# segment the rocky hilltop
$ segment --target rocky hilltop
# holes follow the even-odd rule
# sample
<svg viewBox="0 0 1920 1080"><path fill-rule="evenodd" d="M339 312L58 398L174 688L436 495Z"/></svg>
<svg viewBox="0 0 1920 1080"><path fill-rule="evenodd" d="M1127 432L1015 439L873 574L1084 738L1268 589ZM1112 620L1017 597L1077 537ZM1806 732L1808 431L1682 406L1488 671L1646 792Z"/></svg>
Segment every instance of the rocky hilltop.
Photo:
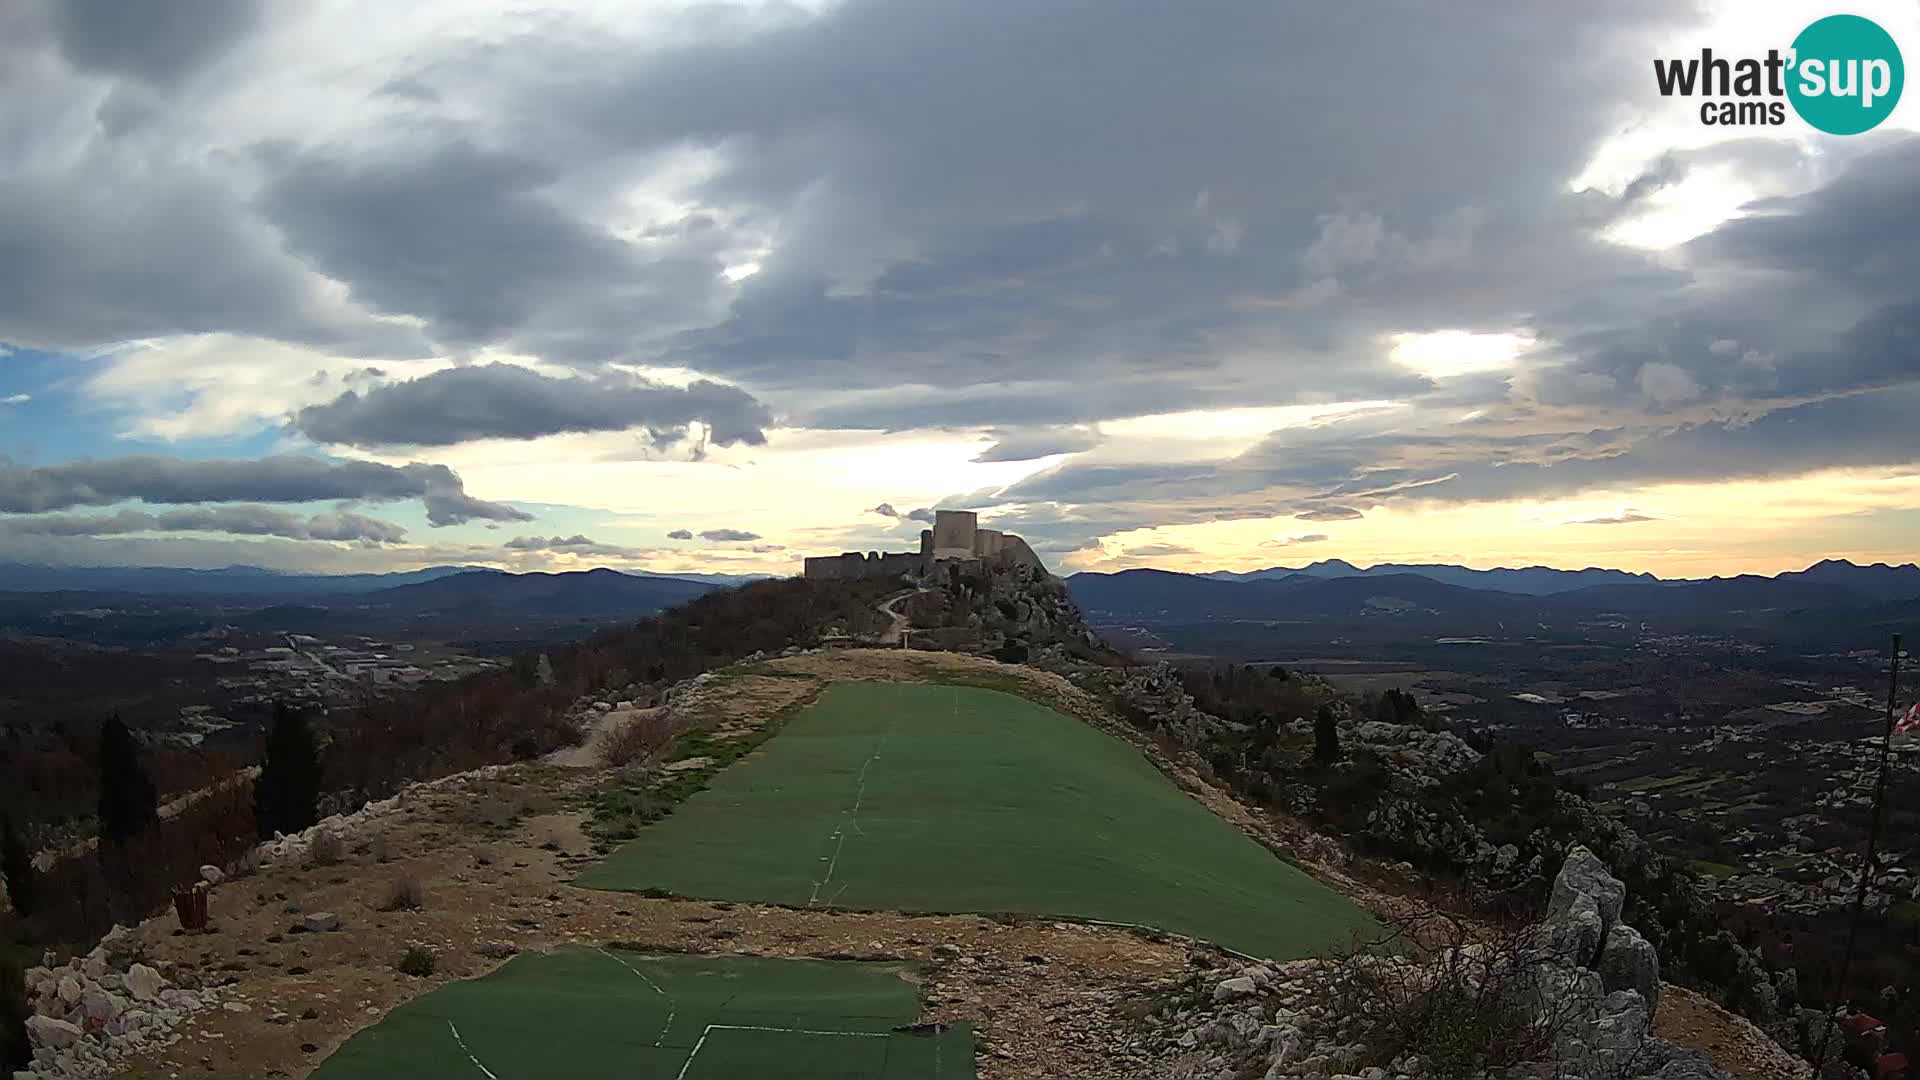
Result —
<svg viewBox="0 0 1920 1080"><path fill-rule="evenodd" d="M1383 949L1335 959L1248 965L1225 977L1207 973L1181 987L1187 1001L1150 1018L1151 1045L1166 1052L1171 1078L1264 1077L1268 1080L1315 1076L1369 1080L1412 1080L1469 1075L1571 1080L1723 1080L1730 1077L1699 1050L1683 1048L1652 1033L1662 987L1653 946L1620 918L1626 890L1594 853L1582 847L1570 852L1553 883L1553 901L1543 921L1511 933L1462 928L1464 940L1412 958Z"/></svg>

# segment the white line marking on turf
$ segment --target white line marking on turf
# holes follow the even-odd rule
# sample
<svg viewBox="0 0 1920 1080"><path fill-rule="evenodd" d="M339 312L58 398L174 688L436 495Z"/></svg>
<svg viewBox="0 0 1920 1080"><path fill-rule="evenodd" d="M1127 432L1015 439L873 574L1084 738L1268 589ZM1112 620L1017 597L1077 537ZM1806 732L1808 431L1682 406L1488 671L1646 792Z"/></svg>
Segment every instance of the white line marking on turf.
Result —
<svg viewBox="0 0 1920 1080"><path fill-rule="evenodd" d="M669 1006L668 1016L653 1046L658 1047L662 1045L666 1036L670 1032L677 1010L677 1004L674 998L643 972L631 965L603 947L596 946L597 950L636 975L656 992L667 999Z"/></svg>
<svg viewBox="0 0 1920 1080"><path fill-rule="evenodd" d="M864 830L860 828L857 816L863 804L868 775L871 765L879 759L885 741L895 725L890 723L889 727L878 736L874 750L862 767L858 781L855 800L850 810L843 812L846 821L837 826L831 837L837 841L832 857L821 857L829 863L825 877L815 882L809 901L809 908L819 903L820 890L832 881L849 826L856 833L864 837ZM839 892L845 892L844 884ZM832 899L838 899L838 891ZM830 898L828 906L834 902Z"/></svg>
<svg viewBox="0 0 1920 1080"><path fill-rule="evenodd" d="M750 1025L711 1024L706 1026L675 1079L684 1080L695 1058L712 1032L719 1031L753 1031L823 1036L873 1038L890 1039L894 1033L835 1031Z"/></svg>
<svg viewBox="0 0 1920 1080"><path fill-rule="evenodd" d="M465 1043L453 1022L449 1019L447 1023L452 1036L473 1065L490 1080L498 1080L495 1074L486 1067L472 1052Z"/></svg>

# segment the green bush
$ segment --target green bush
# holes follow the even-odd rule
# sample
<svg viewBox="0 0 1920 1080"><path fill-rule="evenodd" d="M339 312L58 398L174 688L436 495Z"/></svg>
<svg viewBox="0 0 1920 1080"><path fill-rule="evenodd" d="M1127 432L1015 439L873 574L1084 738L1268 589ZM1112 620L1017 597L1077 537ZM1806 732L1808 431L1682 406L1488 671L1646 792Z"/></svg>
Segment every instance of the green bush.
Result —
<svg viewBox="0 0 1920 1080"><path fill-rule="evenodd" d="M410 946L397 963L396 967L399 972L412 977L421 978L432 975L436 969L436 958L432 952L419 946Z"/></svg>

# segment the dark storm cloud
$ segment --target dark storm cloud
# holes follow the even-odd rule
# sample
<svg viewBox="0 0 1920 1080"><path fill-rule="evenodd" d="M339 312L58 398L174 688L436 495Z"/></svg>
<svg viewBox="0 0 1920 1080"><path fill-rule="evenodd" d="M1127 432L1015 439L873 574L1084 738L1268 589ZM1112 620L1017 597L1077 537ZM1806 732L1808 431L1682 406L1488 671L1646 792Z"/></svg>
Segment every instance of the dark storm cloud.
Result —
<svg viewBox="0 0 1920 1080"><path fill-rule="evenodd" d="M718 542L743 542L757 540L761 538L759 534L747 531L729 528L704 530L699 534L702 539Z"/></svg>
<svg viewBox="0 0 1920 1080"><path fill-rule="evenodd" d="M447 466L419 463L398 467L368 462L339 462L300 456L284 455L251 460L192 460L147 456L84 460L56 465L33 467L0 462L0 513L32 513L134 500L150 503L221 503L254 502L291 503L341 499L387 502L418 498L425 506L433 526L459 524L472 520L525 521L533 517L508 505L480 500L466 494L461 479Z"/></svg>
<svg viewBox="0 0 1920 1080"><path fill-rule="evenodd" d="M0 292L0 339L49 348L82 348L103 343L184 333L229 332L281 339L369 354L407 353L425 347L416 331L377 322L331 302L320 279L278 250L271 232L245 216L243 208L215 179L187 167L159 167L102 153L75 163L65 175L0 174L0 276L11 284Z"/></svg>
<svg viewBox="0 0 1920 1080"><path fill-rule="evenodd" d="M1657 414L1680 412L1701 402L1743 402L1759 409L1812 396L1899 384L1915 378L1914 347L1920 336L1920 136L1881 136L1854 154L1830 182L1798 196L1763 200L1680 249L1690 274L1687 286L1666 300L1657 311L1606 311L1592 317L1575 306L1547 315L1540 328L1571 361L1542 374L1537 388L1546 403L1591 405L1633 401Z"/></svg>
<svg viewBox="0 0 1920 1080"><path fill-rule="evenodd" d="M690 529L675 529L666 534L669 539L680 540L690 540L694 537Z"/></svg>
<svg viewBox="0 0 1920 1080"><path fill-rule="evenodd" d="M999 0L979 5L849 2L816 17L742 22L631 64L586 50L555 70L601 70L605 78L550 87L605 139L638 148L685 142L725 149L723 169L700 191L711 204L779 210L785 239L718 327L684 335L678 350L693 365L772 387L945 387L1032 377L1037 363L1071 383L1162 373L1161 408L1193 407L1236 376L1235 351L1262 352L1264 381L1236 403L1279 403L1390 374L1377 363L1311 364L1313 349L1377 330L1387 311L1340 314L1332 300L1394 290L1443 292L1408 317L1472 321L1510 319L1574 280L1641 261L1607 256L1576 221L1552 222L1557 193L1612 124L1619 66L1642 60L1636 38L1649 21L1687 18L1685 8L1644 3L1600 13L1586 5L1493 3L1465 23L1440 9L1396 7L1390 31L1364 5L1186 10L1142 3L1033 6ZM861 401L861 425L904 426L925 422L909 402ZM1554 85L1554 95L1511 95L1501 87ZM1550 275L1523 257L1527 251L1554 252ZM1487 61L1469 73L1447 58L1470 53ZM1273 101L1324 102L1276 115ZM1500 123L1461 124L1481 106ZM1485 236L1521 255L1476 250ZM983 408L965 422L994 422Z"/></svg>
<svg viewBox="0 0 1920 1080"><path fill-rule="evenodd" d="M352 286L356 295L381 310L427 316L441 335L460 343L492 340L525 321L539 307L576 283L619 276L623 269L620 248L612 238L573 221L536 193L557 179L553 169L526 158L484 151L462 141L415 153L391 152L350 160L293 156L284 161L261 203L295 249Z"/></svg>
<svg viewBox="0 0 1920 1080"><path fill-rule="evenodd" d="M1920 138L1894 136L1855 156L1832 181L1794 198L1769 201L1686 245L1686 286L1657 309L1599 301L1602 310L1565 307L1541 319L1539 347L1558 362L1522 372L1513 392L1489 395L1483 385L1417 394L1408 407L1276 432L1233 460L1204 464L1075 460L1026 478L1000 494L1005 500L1099 505L1130 526L1274 512L1325 521L1360 516L1346 501L1451 501L1557 496L1621 485L1794 475L1827 466L1902 467L1920 460L1910 421L1920 403L1920 304L1913 285L1920 267Z"/></svg>
<svg viewBox="0 0 1920 1080"><path fill-rule="evenodd" d="M652 323L667 324L696 315L721 282L717 245L726 238L697 217L635 243L617 237L600 224L571 212L547 191L563 178L559 165L530 155L480 148L462 137L414 146L403 144L368 153L269 150L262 155L275 177L259 201L266 215L285 235L292 250L350 286L356 299L377 311L424 317L437 341L468 345L523 339L563 358L616 359L633 352L634 338Z"/></svg>
<svg viewBox="0 0 1920 1080"><path fill-rule="evenodd" d="M81 515L53 514L0 518L0 531L15 536L99 537L149 532L211 532L245 536L268 536L299 540L355 541L367 544L400 543L406 530L390 523L350 512L329 512L306 517L273 507L253 505L228 506L179 508L158 513L124 510L111 515Z"/></svg>
<svg viewBox="0 0 1920 1080"><path fill-rule="evenodd" d="M45 0L61 51L74 66L106 74L125 76L160 86L176 84L227 51L259 24L263 0Z"/></svg>
<svg viewBox="0 0 1920 1080"><path fill-rule="evenodd" d="M294 425L318 442L367 446L392 445L446 445L483 438L532 439L565 432L645 430L657 444L684 437L695 420L709 427L707 441L722 445L766 443L765 428L773 422L770 410L742 389L699 379L682 389L616 371L595 376L551 377L511 364L490 364L447 369L416 379L383 385L363 392L348 391L331 402L301 409Z"/></svg>

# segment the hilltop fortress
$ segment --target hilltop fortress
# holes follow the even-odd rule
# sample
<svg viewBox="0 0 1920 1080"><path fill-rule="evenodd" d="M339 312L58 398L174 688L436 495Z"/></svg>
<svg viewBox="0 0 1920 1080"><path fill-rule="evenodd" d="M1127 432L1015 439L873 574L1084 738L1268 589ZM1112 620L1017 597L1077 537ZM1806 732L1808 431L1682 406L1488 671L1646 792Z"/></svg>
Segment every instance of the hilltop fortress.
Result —
<svg viewBox="0 0 1920 1080"><path fill-rule="evenodd" d="M921 530L919 552L848 552L833 556L808 557L804 561L804 577L811 579L852 579L924 572L937 562L974 560L1011 565L1023 564L1044 571L1044 567L1031 547L1017 535L979 527L975 512L936 510L933 528Z"/></svg>

